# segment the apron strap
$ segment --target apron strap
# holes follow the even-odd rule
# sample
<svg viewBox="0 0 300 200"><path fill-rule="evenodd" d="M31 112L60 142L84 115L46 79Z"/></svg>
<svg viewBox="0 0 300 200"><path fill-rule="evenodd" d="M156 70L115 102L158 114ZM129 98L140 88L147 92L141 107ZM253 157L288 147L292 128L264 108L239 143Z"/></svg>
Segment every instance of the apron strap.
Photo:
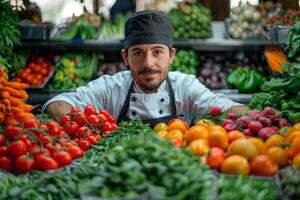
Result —
<svg viewBox="0 0 300 200"><path fill-rule="evenodd" d="M128 90L126 98L122 108L119 116L117 121L118 125L126 116L128 111L130 101L131 93L133 92L134 86L134 81L132 81Z"/></svg>

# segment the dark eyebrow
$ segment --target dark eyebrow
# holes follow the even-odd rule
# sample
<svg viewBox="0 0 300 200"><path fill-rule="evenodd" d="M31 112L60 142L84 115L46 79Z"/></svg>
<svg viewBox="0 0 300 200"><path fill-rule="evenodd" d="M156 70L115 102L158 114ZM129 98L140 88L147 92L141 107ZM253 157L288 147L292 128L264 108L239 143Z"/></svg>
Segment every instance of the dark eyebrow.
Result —
<svg viewBox="0 0 300 200"><path fill-rule="evenodd" d="M131 50L133 51L143 51L141 50L143 49L139 48L136 47Z"/></svg>
<svg viewBox="0 0 300 200"><path fill-rule="evenodd" d="M164 47L162 46L155 46L151 49L164 49Z"/></svg>

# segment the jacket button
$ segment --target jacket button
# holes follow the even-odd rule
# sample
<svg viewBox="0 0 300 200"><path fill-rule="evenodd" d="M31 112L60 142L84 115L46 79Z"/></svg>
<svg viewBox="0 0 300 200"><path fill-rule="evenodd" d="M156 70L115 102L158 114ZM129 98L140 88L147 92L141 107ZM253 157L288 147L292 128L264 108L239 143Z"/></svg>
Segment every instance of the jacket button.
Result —
<svg viewBox="0 0 300 200"><path fill-rule="evenodd" d="M159 110L159 114L162 114L164 112L161 110Z"/></svg>
<svg viewBox="0 0 300 200"><path fill-rule="evenodd" d="M134 103L136 101L136 97L132 97L131 99Z"/></svg>
<svg viewBox="0 0 300 200"><path fill-rule="evenodd" d="M136 111L132 111L132 115L135 116L137 114Z"/></svg>
<svg viewBox="0 0 300 200"><path fill-rule="evenodd" d="M160 101L163 102L166 100L163 98L161 98Z"/></svg>

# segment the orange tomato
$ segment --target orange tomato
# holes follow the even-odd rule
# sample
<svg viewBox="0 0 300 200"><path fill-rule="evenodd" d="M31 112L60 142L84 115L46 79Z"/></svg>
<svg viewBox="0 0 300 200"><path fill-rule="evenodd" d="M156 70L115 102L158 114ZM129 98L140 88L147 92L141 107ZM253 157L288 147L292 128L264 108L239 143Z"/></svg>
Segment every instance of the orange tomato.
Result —
<svg viewBox="0 0 300 200"><path fill-rule="evenodd" d="M280 146L284 141L284 137L280 135L276 134L271 136L265 141L265 145L266 149L268 149L275 146Z"/></svg>
<svg viewBox="0 0 300 200"><path fill-rule="evenodd" d="M292 162L292 164L296 166L300 169L300 153L298 154L294 157L294 158Z"/></svg>
<svg viewBox="0 0 300 200"><path fill-rule="evenodd" d="M190 142L197 139L207 139L209 134L209 132L207 128L203 126L199 126L195 125L196 126L192 126L189 130L186 135L187 135L188 141Z"/></svg>
<svg viewBox="0 0 300 200"><path fill-rule="evenodd" d="M297 122L297 123L293 125L292 129L295 130L300 130L300 122Z"/></svg>
<svg viewBox="0 0 300 200"><path fill-rule="evenodd" d="M288 165L288 161L289 161L288 155L285 150L281 147L277 146L273 147L272 147L267 150L267 154L274 162L275 160L275 162L279 168L280 168L284 167Z"/></svg>
<svg viewBox="0 0 300 200"><path fill-rule="evenodd" d="M250 170L252 174L262 176L273 176L277 173L278 169L278 167L274 161L266 155L259 155L255 157L250 161Z"/></svg>
<svg viewBox="0 0 300 200"><path fill-rule="evenodd" d="M232 155L225 159L223 163L222 162L221 171L223 173L230 174L243 175L247 176L249 174L250 170L249 164L247 160L243 157L238 155Z"/></svg>
<svg viewBox="0 0 300 200"><path fill-rule="evenodd" d="M207 140L201 139L196 139L198 140L193 140L189 145L189 149L196 155L200 156L208 153L209 151L209 146Z"/></svg>
<svg viewBox="0 0 300 200"><path fill-rule="evenodd" d="M227 134L227 132L223 127L218 125L213 125L215 126L209 126L209 130L210 132L217 131L223 132Z"/></svg>
<svg viewBox="0 0 300 200"><path fill-rule="evenodd" d="M225 153L223 149L216 147L212 147L214 148L211 148L206 160L206 163L213 169L218 170L222 167L221 166L225 159L226 158Z"/></svg>
<svg viewBox="0 0 300 200"><path fill-rule="evenodd" d="M252 138L247 139L255 146L255 147L257 151L258 155L263 154L267 153L266 152L266 148L264 143L261 139L252 137Z"/></svg>
<svg viewBox="0 0 300 200"><path fill-rule="evenodd" d="M165 136L168 132L166 130L162 130L158 132L156 132L157 137L158 136L164 138Z"/></svg>
<svg viewBox="0 0 300 200"><path fill-rule="evenodd" d="M153 129L156 133L162 131L163 130L167 130L168 128L168 127L166 123L161 122L157 124L156 124Z"/></svg>
<svg viewBox="0 0 300 200"><path fill-rule="evenodd" d="M287 135L286 140L287 142L292 143L295 138L299 136L300 136L300 130L296 130L291 132Z"/></svg>
<svg viewBox="0 0 300 200"><path fill-rule="evenodd" d="M256 156L258 155L258 153L256 147L247 139L242 139L244 138L233 141L229 146L228 149L228 154L231 155L239 155L244 157L249 160L250 160Z"/></svg>
<svg viewBox="0 0 300 200"><path fill-rule="evenodd" d="M234 131L230 131L228 134L228 137L229 143L233 142L233 141L238 139L245 138L245 135L239 131L237 130L232 130Z"/></svg>
<svg viewBox="0 0 300 200"><path fill-rule="evenodd" d="M207 119L204 119L197 121L196 125L201 126L205 126L203 127L209 128L210 126L214 126L215 125L214 122L210 121L212 120Z"/></svg>
<svg viewBox="0 0 300 200"><path fill-rule="evenodd" d="M208 138L209 146L212 147L218 147L223 149L227 149L229 143L228 142L228 135L227 133L220 130L213 130L213 131L209 133Z"/></svg>
<svg viewBox="0 0 300 200"><path fill-rule="evenodd" d="M295 138L292 143L289 151L289 155L292 159L293 158L298 154L300 153L300 136L299 136Z"/></svg>
<svg viewBox="0 0 300 200"><path fill-rule="evenodd" d="M168 129L166 130L171 131L175 129L180 130L184 135L188 129L188 127L187 123L182 120L178 119L175 119L171 120L168 124Z"/></svg>
<svg viewBox="0 0 300 200"><path fill-rule="evenodd" d="M169 140L176 138L183 141L184 136L182 132L179 130L175 129L170 131L165 135L163 136L167 139L171 139Z"/></svg>

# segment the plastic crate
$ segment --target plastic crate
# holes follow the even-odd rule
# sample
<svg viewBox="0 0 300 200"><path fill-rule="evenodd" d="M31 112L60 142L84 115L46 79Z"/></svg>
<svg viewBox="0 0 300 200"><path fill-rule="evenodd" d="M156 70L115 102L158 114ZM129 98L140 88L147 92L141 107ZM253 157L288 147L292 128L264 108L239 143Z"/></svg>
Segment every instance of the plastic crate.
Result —
<svg viewBox="0 0 300 200"><path fill-rule="evenodd" d="M50 34L52 27L51 25L46 24L34 25L36 24L32 24L28 25L20 25L20 29L21 37L22 40L35 40L39 41L44 40L49 40L50 38Z"/></svg>

